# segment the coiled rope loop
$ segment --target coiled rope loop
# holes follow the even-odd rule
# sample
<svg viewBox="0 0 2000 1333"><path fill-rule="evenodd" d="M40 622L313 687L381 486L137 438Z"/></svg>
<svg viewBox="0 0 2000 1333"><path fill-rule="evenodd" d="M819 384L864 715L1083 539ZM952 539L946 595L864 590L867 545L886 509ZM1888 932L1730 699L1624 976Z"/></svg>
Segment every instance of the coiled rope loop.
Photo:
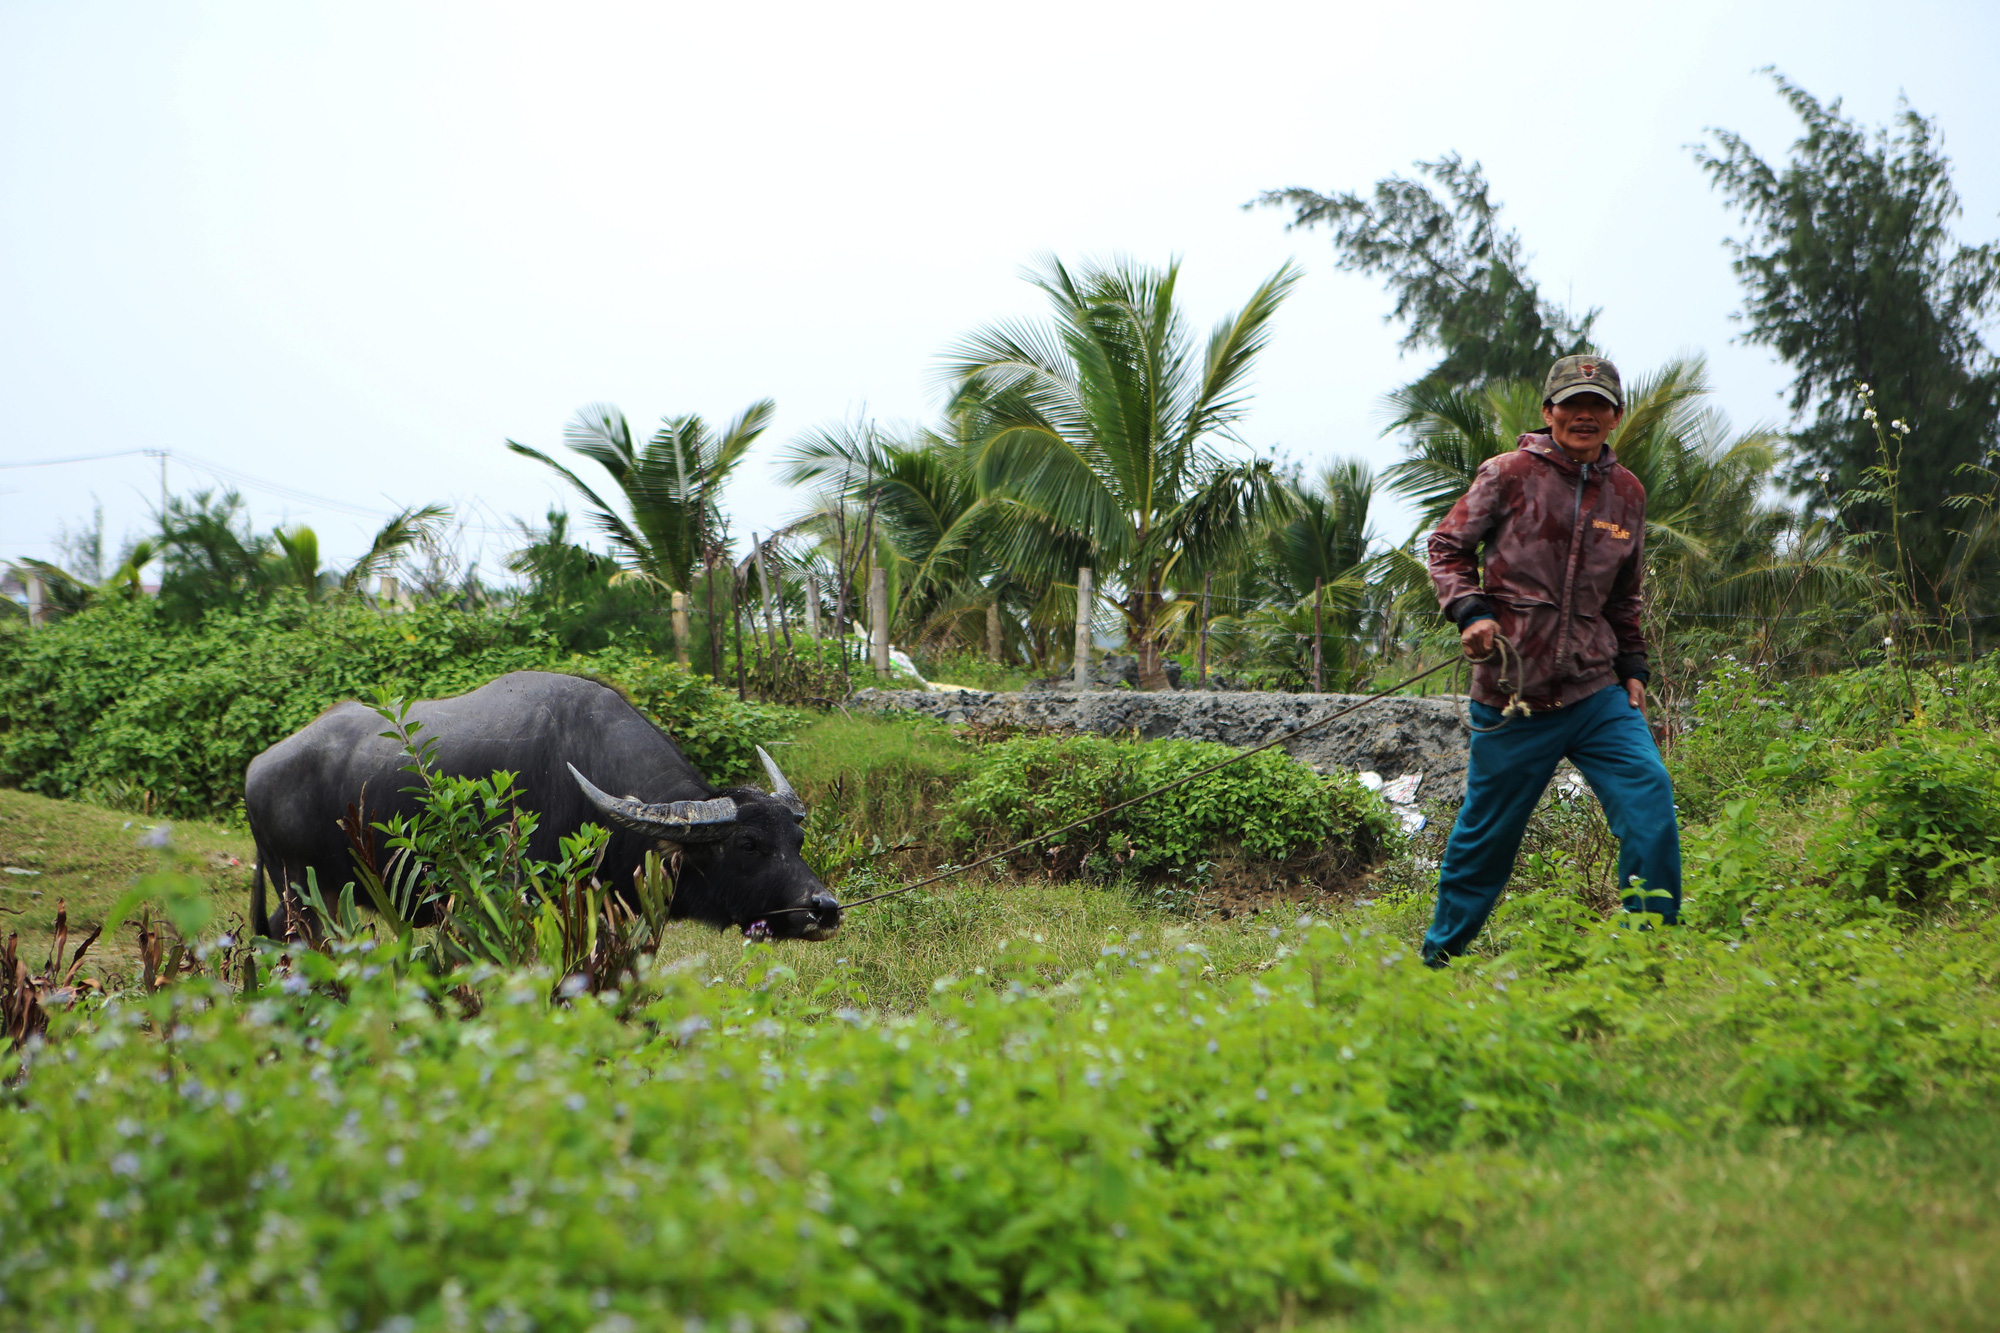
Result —
<svg viewBox="0 0 2000 1333"><path fill-rule="evenodd" d="M1470 713L1471 698L1469 686L1459 691L1466 699L1466 725L1470 731L1483 734L1495 732L1503 728L1512 718L1529 716L1531 711L1522 698L1525 675L1521 657L1517 649L1506 636L1495 633L1493 650L1483 657L1462 656L1457 662L1478 665L1498 661L1500 665L1496 680L1497 687L1507 691L1510 669L1513 682L1508 703L1501 710L1501 722L1491 727L1482 727L1473 722Z"/></svg>

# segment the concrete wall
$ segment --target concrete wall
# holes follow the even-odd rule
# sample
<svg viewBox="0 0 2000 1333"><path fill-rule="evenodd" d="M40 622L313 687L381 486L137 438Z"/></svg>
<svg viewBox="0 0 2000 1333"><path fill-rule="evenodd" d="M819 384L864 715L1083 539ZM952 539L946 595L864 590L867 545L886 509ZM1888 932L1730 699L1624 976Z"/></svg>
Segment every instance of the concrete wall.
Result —
<svg viewBox="0 0 2000 1333"><path fill-rule="evenodd" d="M849 701L850 706L914 712L956 723L972 722L1106 734L1136 734L1142 740L1171 738L1210 741L1241 747L1263 743L1358 701L1365 696L1193 691L1147 693L1134 691L1002 693L863 689ZM1283 747L1295 758L1318 769L1373 770L1389 781L1416 771L1425 775L1416 799L1457 802L1463 795L1468 736L1463 702L1456 697L1397 697L1386 698Z"/></svg>

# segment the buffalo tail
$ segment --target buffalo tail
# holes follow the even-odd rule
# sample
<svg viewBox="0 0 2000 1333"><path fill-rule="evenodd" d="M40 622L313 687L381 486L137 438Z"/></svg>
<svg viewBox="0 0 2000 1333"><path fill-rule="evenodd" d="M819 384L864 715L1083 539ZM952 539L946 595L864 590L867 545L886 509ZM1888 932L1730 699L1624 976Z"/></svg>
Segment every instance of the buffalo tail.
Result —
<svg viewBox="0 0 2000 1333"><path fill-rule="evenodd" d="M259 856L253 867L250 895L251 923L254 936L268 938L270 934L270 923L267 908L264 870L265 860L259 848Z"/></svg>

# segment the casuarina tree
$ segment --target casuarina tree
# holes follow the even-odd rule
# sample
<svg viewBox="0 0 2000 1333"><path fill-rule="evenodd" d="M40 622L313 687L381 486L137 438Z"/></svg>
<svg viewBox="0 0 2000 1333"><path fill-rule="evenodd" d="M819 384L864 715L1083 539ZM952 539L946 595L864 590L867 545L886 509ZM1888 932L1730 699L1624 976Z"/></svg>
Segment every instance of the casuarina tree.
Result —
<svg viewBox="0 0 2000 1333"><path fill-rule="evenodd" d="M1793 368L1791 406L1798 419L1791 475L1794 488L1860 530L1887 531L1891 502L1901 513L1908 575L1918 595L1942 593L1952 567L1991 560L1967 548L1967 533L1991 530L1972 520L1993 493L1992 451L2000 444L2000 364L1980 336L2000 286L2000 246L1962 244L1951 230L1961 209L1937 124L1903 103L1889 126L1869 129L1774 72L1776 87L1804 126L1786 161L1770 163L1736 133L1717 129L1696 156L1716 187L1740 213L1748 234L1729 242L1745 294L1746 338L1777 351ZM1908 445L1888 461L1858 386L1869 385L1880 422L1906 422ZM1894 501L1871 472L1887 460L1899 473Z"/></svg>
<svg viewBox="0 0 2000 1333"><path fill-rule="evenodd" d="M1404 322L1403 349L1437 348L1444 356L1417 384L1470 389L1499 381L1541 378L1556 358L1588 350L1595 309L1577 315L1545 298L1527 271L1527 258L1518 233L1502 225L1480 165L1449 153L1436 161L1416 163L1417 179L1393 175L1377 182L1371 194L1326 194L1298 187L1265 192L1256 203L1292 210L1291 228L1328 228L1340 269L1382 278L1396 299L1390 318Z"/></svg>

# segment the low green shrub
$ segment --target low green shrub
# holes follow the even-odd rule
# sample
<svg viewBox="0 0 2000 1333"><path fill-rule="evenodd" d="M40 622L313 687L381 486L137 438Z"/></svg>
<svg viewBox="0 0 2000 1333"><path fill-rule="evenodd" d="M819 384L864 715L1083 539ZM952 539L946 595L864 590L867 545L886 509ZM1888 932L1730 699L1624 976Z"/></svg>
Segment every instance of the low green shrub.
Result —
<svg viewBox="0 0 2000 1333"><path fill-rule="evenodd" d="M1718 817L1725 802L1755 792L1758 772L1772 746L1784 744L1797 733L1798 721L1777 690L1766 686L1756 672L1727 659L1698 685L1692 730L1674 739L1667 756L1677 803L1684 821L1699 823Z"/></svg>
<svg viewBox="0 0 2000 1333"><path fill-rule="evenodd" d="M1310 852L1338 877L1370 866L1400 836L1386 806L1349 774L1318 775L1278 751L1268 751L1065 834L1033 852L1037 863L1058 871L1099 876L1179 871L1229 845L1275 861ZM947 832L966 846L988 851L1106 808L1231 757L1231 747L1191 741L1130 742L1092 736L1019 737L983 748L974 771L947 806Z"/></svg>
<svg viewBox="0 0 2000 1333"><path fill-rule="evenodd" d="M1973 892L1991 893L2000 879L2000 741L1985 733L1907 727L1897 730L1893 743L1858 755L1840 782L1850 797L1848 819L1835 830L1834 885L1851 896L1919 906L1961 900Z"/></svg>

